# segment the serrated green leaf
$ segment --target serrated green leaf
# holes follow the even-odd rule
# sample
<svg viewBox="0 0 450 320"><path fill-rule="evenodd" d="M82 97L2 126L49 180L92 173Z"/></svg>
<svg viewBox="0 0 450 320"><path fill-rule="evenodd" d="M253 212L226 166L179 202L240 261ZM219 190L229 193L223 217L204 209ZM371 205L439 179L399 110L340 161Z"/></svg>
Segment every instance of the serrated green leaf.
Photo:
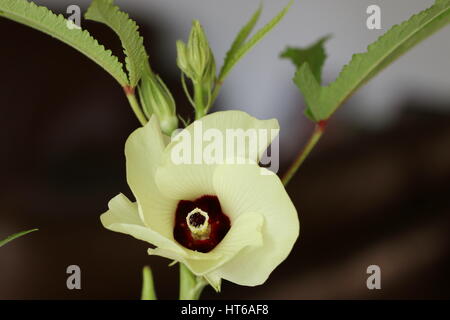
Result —
<svg viewBox="0 0 450 320"><path fill-rule="evenodd" d="M260 17L262 10L262 3L259 7L249 20L240 31L233 42L229 50L226 55L223 66L220 72L220 77L223 73L224 68L228 65L233 57L236 53L239 48L244 44L250 34L253 30Z"/></svg>
<svg viewBox="0 0 450 320"><path fill-rule="evenodd" d="M325 49L323 44L331 37L327 36L322 38L312 45L306 48L294 48L288 47L285 51L281 53L280 57L283 58L290 59L294 65L299 69L304 63L308 63L318 83L322 83L322 72L323 66L327 57Z"/></svg>
<svg viewBox="0 0 450 320"><path fill-rule="evenodd" d="M23 231L12 235L2 240L0 240L0 247L1 247L15 239L16 239L27 234L39 230L37 229L30 229L32 230Z"/></svg>
<svg viewBox="0 0 450 320"><path fill-rule="evenodd" d="M36 5L35 3L24 0L0 0L0 16L4 17L38 30L47 34L71 46L85 55L98 64L116 79L120 85L124 86L128 85L128 79L123 69L123 65L119 62L118 58L112 55L111 51L107 50L85 30L74 28L72 29L68 28L68 22L63 15L57 15L45 7Z"/></svg>
<svg viewBox="0 0 450 320"><path fill-rule="evenodd" d="M140 35L138 30L139 28L135 21L132 20L127 13L120 11L119 7L114 5L114 0L93 0L86 13L84 14L86 19L98 22L105 24L113 30L120 38L126 56L125 60L131 86L135 87L142 76L143 71L148 58L143 42L143 39Z"/></svg>
<svg viewBox="0 0 450 320"><path fill-rule="evenodd" d="M244 27L240 32L237 37L234 41L232 47L232 55L227 56L224 64L221 69L219 76L219 81L223 81L228 74L240 59L241 59L261 40L281 21L288 11L294 0L291 0L287 6L276 16L268 23L263 27L252 37L246 42L245 41L256 23L259 16L258 10Z"/></svg>
<svg viewBox="0 0 450 320"><path fill-rule="evenodd" d="M315 77L308 63L303 64L297 72L293 79L303 94L308 108L307 113L316 121L325 120L359 88L402 55L421 41L428 37L438 30L450 23L450 0L437 0L433 6L413 16L408 20L399 25L393 27L368 47L367 52L354 55L349 64L344 67L336 80L328 86L320 86Z"/></svg>

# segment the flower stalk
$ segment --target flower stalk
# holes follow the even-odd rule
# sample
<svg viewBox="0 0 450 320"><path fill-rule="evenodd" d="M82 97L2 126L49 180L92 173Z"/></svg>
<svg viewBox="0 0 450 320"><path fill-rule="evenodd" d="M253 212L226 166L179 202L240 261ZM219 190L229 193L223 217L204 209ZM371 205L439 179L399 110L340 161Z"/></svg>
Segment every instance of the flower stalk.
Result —
<svg viewBox="0 0 450 320"><path fill-rule="evenodd" d="M202 85L199 83L194 83L194 94L195 114L195 119L197 120L203 117L206 113L207 112L204 101L204 91Z"/></svg>
<svg viewBox="0 0 450 320"><path fill-rule="evenodd" d="M148 121L143 112L137 99L136 100L135 92L134 88L128 86L124 88L125 93L131 107L134 113L142 126L144 126L147 122Z"/></svg>
<svg viewBox="0 0 450 320"><path fill-rule="evenodd" d="M287 171L281 179L284 185L286 186L309 155L320 139L325 129L327 121L319 121L315 126L314 130L311 136L303 149L299 153L296 157L294 161L288 169Z"/></svg>
<svg viewBox="0 0 450 320"><path fill-rule="evenodd" d="M150 267L146 266L143 269L142 273L143 277L143 283L141 296L141 300L157 300L156 294L154 288L154 283L152 273Z"/></svg>
<svg viewBox="0 0 450 320"><path fill-rule="evenodd" d="M182 263L179 263L180 267L180 285L179 300L198 300L203 290L207 284L206 280L202 277L196 276Z"/></svg>

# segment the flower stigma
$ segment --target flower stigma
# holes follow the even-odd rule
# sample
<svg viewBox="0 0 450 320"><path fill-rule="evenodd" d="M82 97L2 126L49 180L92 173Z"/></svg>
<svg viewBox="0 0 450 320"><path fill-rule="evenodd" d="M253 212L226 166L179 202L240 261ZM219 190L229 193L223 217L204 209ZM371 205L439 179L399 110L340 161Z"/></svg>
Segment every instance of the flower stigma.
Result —
<svg viewBox="0 0 450 320"><path fill-rule="evenodd" d="M190 212L186 217L186 221L194 239L199 240L203 240L208 239L211 231L211 227L209 223L209 218L208 213L204 211L199 208L196 208Z"/></svg>

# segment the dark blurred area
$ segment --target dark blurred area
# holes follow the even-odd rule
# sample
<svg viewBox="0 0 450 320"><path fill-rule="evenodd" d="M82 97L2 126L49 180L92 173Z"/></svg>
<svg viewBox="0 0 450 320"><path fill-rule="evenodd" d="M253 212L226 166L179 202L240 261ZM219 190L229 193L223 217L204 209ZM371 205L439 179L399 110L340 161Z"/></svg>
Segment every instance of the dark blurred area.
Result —
<svg viewBox="0 0 450 320"><path fill-rule="evenodd" d="M178 267L168 267L170 260L146 255L147 244L125 235L108 231L101 226L98 216L107 209L107 201L120 192L130 195L125 176L124 142L130 133L139 126L117 82L92 62L71 48L43 34L0 18L1 41L0 56L2 62L0 124L0 139L2 150L0 161L0 238L19 231L36 227L40 230L0 248L0 299L136 299L140 296L142 267L149 264L154 272L158 295L162 299L177 298ZM224 281L220 296L208 287L202 297L208 299L385 299L450 298L450 244L448 232L450 221L450 115L424 111L423 105L433 106L434 101L420 101L412 95L404 99L401 116L393 125L377 131L366 130L339 118L332 120L322 141L289 185L288 190L300 214L301 236L288 259L276 269L265 285L253 288L242 287ZM185 117L191 113L179 83L179 76L173 61L166 61L158 53L159 32L155 27L144 26L142 32L146 40L152 43L152 66L162 74L176 98L178 107ZM98 24L86 22L86 26L117 54L121 54L120 44L112 32ZM74 263L82 269L82 290L68 290L66 268ZM374 264L381 267L381 290L367 290L367 267ZM294 151L281 148L282 172ZM282 141L298 141L298 149L305 142L303 138L282 136ZM291 124L307 123L299 113ZM301 105L301 95L292 98Z"/></svg>

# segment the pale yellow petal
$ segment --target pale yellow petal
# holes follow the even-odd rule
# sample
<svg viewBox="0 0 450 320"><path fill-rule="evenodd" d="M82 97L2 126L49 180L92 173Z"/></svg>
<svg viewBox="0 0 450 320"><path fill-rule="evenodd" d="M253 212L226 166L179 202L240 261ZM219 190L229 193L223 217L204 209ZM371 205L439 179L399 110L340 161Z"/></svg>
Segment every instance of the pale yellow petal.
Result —
<svg viewBox="0 0 450 320"><path fill-rule="evenodd" d="M124 194L119 194L109 201L108 206L109 210L100 217L101 221L105 227L114 224L120 223L127 224L131 224L144 226L144 225L138 213L137 204L130 201Z"/></svg>
<svg viewBox="0 0 450 320"><path fill-rule="evenodd" d="M231 110L212 113L200 119L195 121L178 134L172 142L167 146L164 157L164 163L181 164L222 164L228 160L232 161L236 158L245 159L249 159L257 161L268 146L278 134L279 130L278 122L276 119L264 120L260 120L253 117L242 111Z"/></svg>
<svg viewBox="0 0 450 320"><path fill-rule="evenodd" d="M214 253L220 253L225 257L230 258L237 254L242 249L249 246L254 247L261 247L263 244L263 236L262 232L264 224L264 218L261 214L255 213L243 213L233 221L230 229L224 238L211 252ZM227 261L221 261L224 263Z"/></svg>
<svg viewBox="0 0 450 320"><path fill-rule="evenodd" d="M262 229L263 237L263 247L247 247L225 264L217 271L221 277L238 284L252 286L264 283L270 274L289 254L299 234L299 222L296 210L279 178L271 172L256 165L230 165L226 166L218 166L214 174L214 187L224 212L230 216L232 223L238 219L240 215L250 212L260 213L264 218L264 224Z"/></svg>
<svg viewBox="0 0 450 320"><path fill-rule="evenodd" d="M204 277L209 284L213 287L216 292L220 292L221 290L221 279L219 274L215 272L211 272L205 275L204 276Z"/></svg>
<svg viewBox="0 0 450 320"><path fill-rule="evenodd" d="M152 230L143 223L138 213L137 204L129 201L123 194L119 194L108 203L109 209L106 213L102 214L100 218L104 227L112 231L118 232L130 235L137 239L145 241L155 246L167 248L175 252L179 252L183 253L183 251L178 244L162 236L158 233Z"/></svg>
<svg viewBox="0 0 450 320"><path fill-rule="evenodd" d="M174 210L177 204L167 198L161 193L157 187L154 179L156 169L161 161L165 146L164 139L158 124L157 118L154 115L144 127L136 130L131 134L126 143L125 148L127 175L128 183L139 205L139 213L145 224L155 231L168 238L172 236Z"/></svg>
<svg viewBox="0 0 450 320"><path fill-rule="evenodd" d="M213 260L195 260L190 257L184 262L192 272L197 275L205 275L219 268L235 257L239 252L248 247L260 247L263 243L262 230L264 222L263 218L261 215L253 213L248 213L240 216L231 227L230 229L222 241L210 252L204 255L217 255L221 258Z"/></svg>
<svg viewBox="0 0 450 320"><path fill-rule="evenodd" d="M149 249L149 254L157 255L178 261L185 261L187 258L195 264L195 260L203 261L207 260L214 261L219 260L223 255L218 252L215 253L211 252L207 254L193 251L183 247L174 240L170 240L156 232L152 230L142 222L138 213L137 204L129 201L123 194L119 194L109 202L109 210L100 217L102 223L104 227L112 231L118 232L130 235L137 239L145 241L157 247L154 249Z"/></svg>
<svg viewBox="0 0 450 320"><path fill-rule="evenodd" d="M214 190L212 181L215 165L180 165L168 164L158 168L156 171L155 178L157 185L161 192L165 196L175 200L194 200L204 195L214 195Z"/></svg>
<svg viewBox="0 0 450 320"><path fill-rule="evenodd" d="M198 275L204 274L205 270L209 270L215 266L215 265L219 265L222 257L221 253L202 253L190 250L186 248L180 246L182 249L182 251L173 250L172 248L162 247L153 248L148 249L148 255L155 255L163 257L183 263L194 273Z"/></svg>

